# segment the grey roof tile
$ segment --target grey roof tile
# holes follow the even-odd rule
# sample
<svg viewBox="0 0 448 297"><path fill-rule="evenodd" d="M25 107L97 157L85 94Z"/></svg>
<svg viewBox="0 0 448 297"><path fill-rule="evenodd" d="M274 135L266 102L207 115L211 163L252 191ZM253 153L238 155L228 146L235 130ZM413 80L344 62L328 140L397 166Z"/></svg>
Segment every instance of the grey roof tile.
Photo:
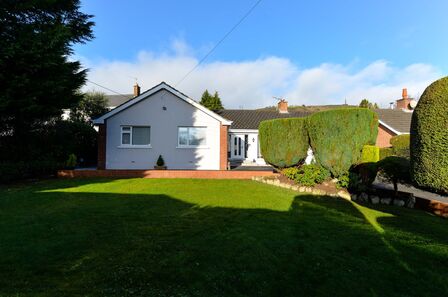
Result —
<svg viewBox="0 0 448 297"><path fill-rule="evenodd" d="M387 125L391 127L399 132L404 133L410 133L410 129L412 116L412 112L405 112L401 110L397 109L378 109L374 111L378 114L379 119Z"/></svg>
<svg viewBox="0 0 448 297"><path fill-rule="evenodd" d="M255 110L236 110L226 109L222 110L216 111L216 113L225 118L233 122L230 128L233 129L257 129L261 121L274 119L278 118L282 118L305 117L310 113L300 112L291 112L286 114L282 114L277 111Z"/></svg>
<svg viewBox="0 0 448 297"><path fill-rule="evenodd" d="M127 94L123 95L107 95L105 96L108 102L108 107L115 107L120 105L124 103L134 97L132 94Z"/></svg>
<svg viewBox="0 0 448 297"><path fill-rule="evenodd" d="M277 111L271 110L236 110L229 109L225 110L215 111L221 116L233 122L230 128L233 129L257 129L261 121L281 118L304 117L311 114L310 112L291 112L287 114L282 114ZM412 115L411 113L396 109L378 109L374 111L378 114L379 119L386 124L396 130L402 133L409 133Z"/></svg>

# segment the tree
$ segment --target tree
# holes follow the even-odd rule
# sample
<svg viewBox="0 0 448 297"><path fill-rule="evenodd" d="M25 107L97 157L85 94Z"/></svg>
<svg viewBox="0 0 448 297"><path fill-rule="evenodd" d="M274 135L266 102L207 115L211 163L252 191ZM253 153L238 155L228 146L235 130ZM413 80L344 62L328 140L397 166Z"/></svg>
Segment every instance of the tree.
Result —
<svg viewBox="0 0 448 297"><path fill-rule="evenodd" d="M411 177L410 176L410 164L408 159L400 157L394 156L389 156L382 160L377 163L379 169L383 176L393 184L395 196L397 196L398 192L398 183L410 184Z"/></svg>
<svg viewBox="0 0 448 297"><path fill-rule="evenodd" d="M39 1L29 0L15 1L2 1L0 8L0 85L2 86L0 94L0 135L6 135L15 141L9 142L15 146L14 150L21 159L27 152L25 145L29 145L29 135L39 129L45 129L44 126L62 114L62 110L75 106L82 97L77 90L85 83L86 75L86 70L82 69L79 61L73 61L70 57L73 53L73 45L77 43L85 43L93 38L92 28L94 23L90 20L93 16L80 12L80 0L60 0L56 1L46 0Z"/></svg>
<svg viewBox="0 0 448 297"><path fill-rule="evenodd" d="M224 108L222 104L221 100L217 91L215 91L214 96L212 98L212 108L209 109L214 110L219 110L224 109Z"/></svg>
<svg viewBox="0 0 448 297"><path fill-rule="evenodd" d="M436 81L426 88L421 97L412 115L410 139L411 172L413 181L417 186L430 189L437 192L448 193L448 88L448 76Z"/></svg>
<svg viewBox="0 0 448 297"><path fill-rule="evenodd" d="M200 104L207 108L211 110L218 110L223 109L223 106L220 98L218 92L215 91L214 95L213 96L207 91L209 90L205 90L201 98Z"/></svg>
<svg viewBox="0 0 448 297"><path fill-rule="evenodd" d="M205 107L209 108L210 105L211 107L212 101L212 97L210 93L209 93L207 89L202 93L200 104L204 106Z"/></svg>
<svg viewBox="0 0 448 297"><path fill-rule="evenodd" d="M88 92L84 94L82 98L77 105L70 110L70 120L75 121L79 121L83 122L92 120L100 116L108 111L107 104L107 100L105 94L101 92L97 92L93 91L94 92Z"/></svg>
<svg viewBox="0 0 448 297"><path fill-rule="evenodd" d="M372 103L368 101L370 100L366 99L362 99L359 105L359 107L373 109L378 109L379 107L377 103Z"/></svg>

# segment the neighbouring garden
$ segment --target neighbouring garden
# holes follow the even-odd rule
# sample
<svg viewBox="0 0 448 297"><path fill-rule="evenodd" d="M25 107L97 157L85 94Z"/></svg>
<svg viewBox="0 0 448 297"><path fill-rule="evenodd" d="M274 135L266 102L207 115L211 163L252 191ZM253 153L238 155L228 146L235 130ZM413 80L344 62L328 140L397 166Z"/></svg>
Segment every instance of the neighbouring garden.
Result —
<svg viewBox="0 0 448 297"><path fill-rule="evenodd" d="M113 180L87 179L83 180L51 180L18 186L0 187L0 296L361 296L446 296L448 292L448 229L446 220L426 213L408 209L381 205L364 206L340 199L313 196L250 181L224 180L169 180L133 179Z"/></svg>
<svg viewBox="0 0 448 297"><path fill-rule="evenodd" d="M291 118L270 120L262 122L259 127L261 152L265 160L278 169L281 174L298 185L312 187L322 185L328 186L332 181L334 189L347 189L355 199L357 194L367 197L371 194L374 202L378 203L378 195L390 195L390 193L379 192L371 185L377 177L384 182L393 183L395 200L409 198L400 196L397 187L399 183L410 184L438 193L448 193L448 116L445 111L448 106L448 76L431 84L424 92L413 114L411 134L394 136L391 140L391 147L381 149L375 146L378 130L378 116L368 108L346 108L318 112L304 118ZM309 150L313 152L315 158L309 161ZM403 205L407 203L405 200L398 203Z"/></svg>

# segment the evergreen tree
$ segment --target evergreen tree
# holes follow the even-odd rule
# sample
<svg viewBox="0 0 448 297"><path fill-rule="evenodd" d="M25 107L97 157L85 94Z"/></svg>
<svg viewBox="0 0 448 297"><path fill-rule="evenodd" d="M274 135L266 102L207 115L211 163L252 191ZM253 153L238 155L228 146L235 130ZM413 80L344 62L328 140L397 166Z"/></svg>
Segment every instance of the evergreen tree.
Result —
<svg viewBox="0 0 448 297"><path fill-rule="evenodd" d="M218 110L223 109L223 106L220 98L218 92L215 91L214 95L213 96L207 91L209 90L205 90L201 98L200 104L207 108L211 110Z"/></svg>
<svg viewBox="0 0 448 297"><path fill-rule="evenodd" d="M70 110L70 120L73 121L85 122L96 118L100 116L108 111L107 105L107 101L106 97L104 93L100 92L92 91L94 92L88 92L82 95L84 96L75 107Z"/></svg>
<svg viewBox="0 0 448 297"><path fill-rule="evenodd" d="M224 108L222 104L221 100L217 91L215 91L212 102L212 108L209 109L214 110L219 110L224 109Z"/></svg>
<svg viewBox="0 0 448 297"><path fill-rule="evenodd" d="M202 93L200 104L204 106L205 107L210 108L210 107L212 104L212 99L213 99L211 95L210 94L207 89Z"/></svg>
<svg viewBox="0 0 448 297"><path fill-rule="evenodd" d="M373 109L378 109L379 107L377 103L372 103L368 101L370 100L366 99L362 99L359 105L359 107Z"/></svg>
<svg viewBox="0 0 448 297"><path fill-rule="evenodd" d="M77 90L85 83L86 75L86 70L82 70L80 62L69 59L73 52L72 46L77 43L83 43L93 38L92 28L94 23L90 20L93 16L80 12L80 0L39 0L23 0L19 1L5 0L0 6L0 83L1 87L0 96L0 135L9 137L14 140L15 147L14 151L20 157L27 153L26 145L30 145L28 136L39 129L45 129L45 125L54 119L61 116L63 110L75 106L83 96ZM22 152L15 150L22 148Z"/></svg>
<svg viewBox="0 0 448 297"><path fill-rule="evenodd" d="M359 105L359 107L366 108L370 107L369 106L369 101L366 99L362 99Z"/></svg>

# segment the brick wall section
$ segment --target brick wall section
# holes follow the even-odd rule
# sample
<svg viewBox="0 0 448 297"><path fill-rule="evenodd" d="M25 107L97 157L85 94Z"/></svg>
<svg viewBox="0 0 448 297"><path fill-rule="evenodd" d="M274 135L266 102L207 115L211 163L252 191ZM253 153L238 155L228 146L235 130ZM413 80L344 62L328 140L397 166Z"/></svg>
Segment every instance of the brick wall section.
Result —
<svg viewBox="0 0 448 297"><path fill-rule="evenodd" d="M98 149L97 164L97 168L103 171L106 167L106 123L104 124L100 124L99 126L98 141Z"/></svg>
<svg viewBox="0 0 448 297"><path fill-rule="evenodd" d="M96 177L119 178L134 178L138 177L145 178L187 178L210 179L250 179L254 176L276 176L277 174L270 171L241 171L219 170L60 170L57 175L61 178L85 178Z"/></svg>
<svg viewBox="0 0 448 297"><path fill-rule="evenodd" d="M404 109L409 110L409 105L411 100L408 98L402 98L404 99L400 99L396 101L396 108L399 109Z"/></svg>
<svg viewBox="0 0 448 297"><path fill-rule="evenodd" d="M443 203L439 201L434 200L430 200L422 198L416 197L415 206L415 208L430 212L436 215L448 218L448 203Z"/></svg>
<svg viewBox="0 0 448 297"><path fill-rule="evenodd" d="M228 154L227 150L228 142L228 126L221 125L220 128L220 170L227 170L228 162Z"/></svg>
<svg viewBox="0 0 448 297"><path fill-rule="evenodd" d="M376 146L381 147L379 148L386 147L391 147L390 140L392 137L396 135L396 134L385 127L379 123L378 132L376 143Z"/></svg>

